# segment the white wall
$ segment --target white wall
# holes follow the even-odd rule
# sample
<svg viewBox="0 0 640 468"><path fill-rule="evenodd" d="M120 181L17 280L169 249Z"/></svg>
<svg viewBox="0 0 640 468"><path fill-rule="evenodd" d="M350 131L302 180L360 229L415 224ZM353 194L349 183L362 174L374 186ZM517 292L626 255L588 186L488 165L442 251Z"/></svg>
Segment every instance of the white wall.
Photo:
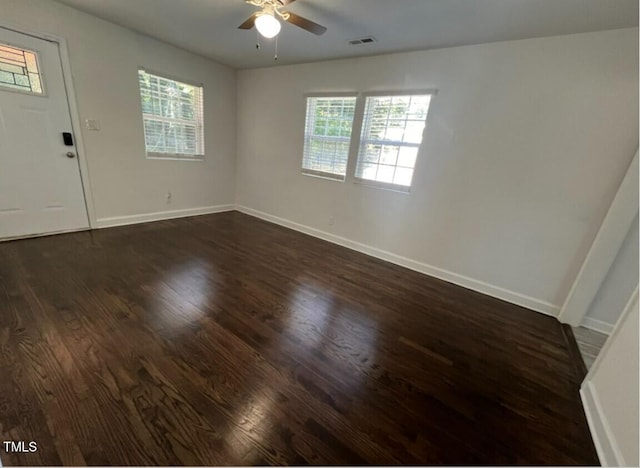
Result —
<svg viewBox="0 0 640 468"><path fill-rule="evenodd" d="M405 258L403 262L542 311L557 314L634 154L638 139L638 29L629 29L469 46L238 72L237 203L303 229L312 228L353 246L355 241ZM304 92L403 89L437 88L439 92L433 101L410 195L356 185L350 176L344 184L300 175L300 166L303 144Z"/></svg>
<svg viewBox="0 0 640 468"><path fill-rule="evenodd" d="M639 384L639 320L638 293L637 287L613 333L605 345L582 385L581 393L590 427L602 466L639 466Z"/></svg>
<svg viewBox="0 0 640 468"><path fill-rule="evenodd" d="M110 218L167 211L200 208L233 203L235 192L235 130L236 116L235 72L227 67L104 21L50 0L0 0L0 25L18 26L34 32L50 34L67 40L80 119L98 119L101 125L100 132L82 130L86 158L88 165L96 219L103 222L118 222ZM204 162L154 160L146 160L137 76L138 66L186 80L204 84L205 104L204 112L206 157ZM167 204L165 195L172 191L172 203Z"/></svg>
<svg viewBox="0 0 640 468"><path fill-rule="evenodd" d="M639 279L638 268L639 254L639 238L638 217L637 214L616 257L587 312L583 325L606 333L610 333L623 310L626 301L638 283Z"/></svg>
<svg viewBox="0 0 640 468"><path fill-rule="evenodd" d="M639 172L638 153L637 150L631 162L593 242L565 301L561 308L558 318L561 322L576 326L581 325L584 321L587 313L614 262L635 219L638 213L638 184Z"/></svg>

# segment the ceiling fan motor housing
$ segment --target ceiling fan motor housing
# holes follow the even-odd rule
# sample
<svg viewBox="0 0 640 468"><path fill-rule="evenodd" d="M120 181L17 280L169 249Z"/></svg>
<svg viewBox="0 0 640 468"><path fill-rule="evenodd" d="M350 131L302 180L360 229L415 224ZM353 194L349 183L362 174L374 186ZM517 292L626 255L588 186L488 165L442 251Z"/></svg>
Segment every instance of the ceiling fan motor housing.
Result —
<svg viewBox="0 0 640 468"><path fill-rule="evenodd" d="M286 6L296 0L245 0L246 3L261 8L260 12L255 13L243 23L239 27L239 29L250 29L258 25L258 18L265 17L265 19L260 21L264 24L258 27L261 34L266 37L273 37L279 33L280 28L280 24L277 20L276 15L283 20L317 35L321 35L326 32L326 28L314 22L295 14L285 11L279 9Z"/></svg>

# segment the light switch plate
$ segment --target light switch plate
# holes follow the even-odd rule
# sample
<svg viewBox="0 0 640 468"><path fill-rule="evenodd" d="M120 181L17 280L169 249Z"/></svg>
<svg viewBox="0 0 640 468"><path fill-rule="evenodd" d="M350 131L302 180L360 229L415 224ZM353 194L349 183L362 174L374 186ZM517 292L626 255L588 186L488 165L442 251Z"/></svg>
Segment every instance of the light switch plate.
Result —
<svg viewBox="0 0 640 468"><path fill-rule="evenodd" d="M92 119L87 119L85 120L86 128L89 130L95 131L99 131L100 129L100 123L98 120Z"/></svg>

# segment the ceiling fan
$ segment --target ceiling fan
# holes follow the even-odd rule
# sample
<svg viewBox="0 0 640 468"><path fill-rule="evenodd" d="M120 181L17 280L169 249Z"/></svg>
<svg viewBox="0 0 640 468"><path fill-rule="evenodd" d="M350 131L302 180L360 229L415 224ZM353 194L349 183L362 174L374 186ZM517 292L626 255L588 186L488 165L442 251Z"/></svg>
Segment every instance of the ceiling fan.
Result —
<svg viewBox="0 0 640 468"><path fill-rule="evenodd" d="M273 38L280 32L281 26L278 16L283 20L317 35L321 35L325 33L327 28L303 17L287 11L280 10L296 0L245 0L245 2L262 9L261 11L255 13L237 28L248 30L255 26L260 34L266 38Z"/></svg>

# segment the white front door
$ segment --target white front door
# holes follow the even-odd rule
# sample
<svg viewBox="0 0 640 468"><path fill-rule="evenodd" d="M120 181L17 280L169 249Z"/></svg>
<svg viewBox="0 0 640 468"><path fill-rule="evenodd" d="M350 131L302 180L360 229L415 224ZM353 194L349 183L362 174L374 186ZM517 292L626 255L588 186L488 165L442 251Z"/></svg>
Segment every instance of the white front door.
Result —
<svg viewBox="0 0 640 468"><path fill-rule="evenodd" d="M58 44L5 29L0 28L0 239L83 229L89 227L88 219L75 142L64 142L63 132L72 133L71 122Z"/></svg>

